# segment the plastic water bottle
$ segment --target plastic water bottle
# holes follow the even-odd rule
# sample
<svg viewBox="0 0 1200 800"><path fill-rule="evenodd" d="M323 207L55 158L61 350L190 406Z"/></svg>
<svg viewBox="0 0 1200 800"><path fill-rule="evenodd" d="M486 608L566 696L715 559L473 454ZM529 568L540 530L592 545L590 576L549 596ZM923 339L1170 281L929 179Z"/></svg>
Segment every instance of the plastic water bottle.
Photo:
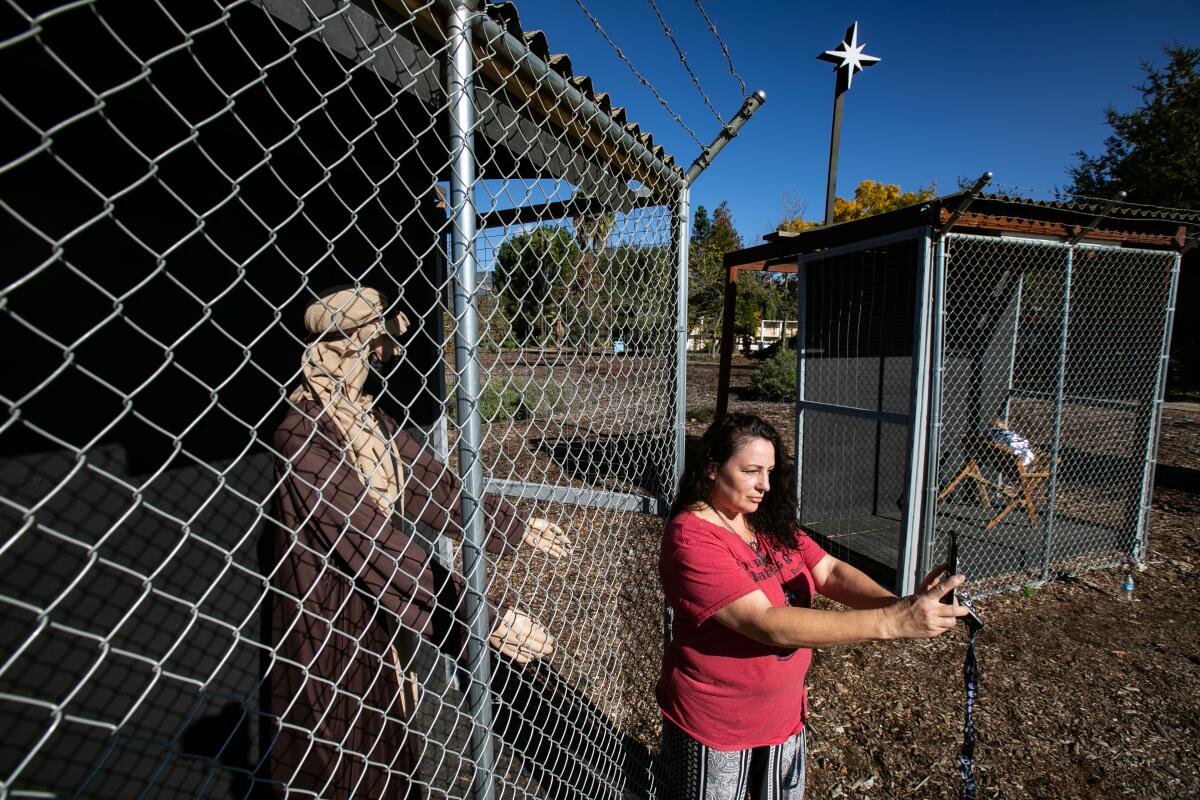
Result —
<svg viewBox="0 0 1200 800"><path fill-rule="evenodd" d="M1126 571L1125 575L1118 597L1119 601L1132 603L1134 594L1134 583L1132 571Z"/></svg>

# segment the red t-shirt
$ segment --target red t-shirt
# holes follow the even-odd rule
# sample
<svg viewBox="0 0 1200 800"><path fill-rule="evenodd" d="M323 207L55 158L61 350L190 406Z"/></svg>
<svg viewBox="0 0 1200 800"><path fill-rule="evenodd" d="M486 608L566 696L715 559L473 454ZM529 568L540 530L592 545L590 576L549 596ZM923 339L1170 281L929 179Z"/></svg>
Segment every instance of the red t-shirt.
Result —
<svg viewBox="0 0 1200 800"><path fill-rule="evenodd" d="M657 685L657 700L664 715L692 738L716 750L731 751L780 743L802 730L807 711L804 678L812 656L809 648L787 649L765 645L736 632L712 618L727 604L759 588L774 606L810 606L815 588L810 571L827 553L799 530L797 549L776 547L760 536L758 553L734 532L685 511L668 522L663 535L659 569L666 600L674 610L672 638L664 653L662 674Z"/></svg>

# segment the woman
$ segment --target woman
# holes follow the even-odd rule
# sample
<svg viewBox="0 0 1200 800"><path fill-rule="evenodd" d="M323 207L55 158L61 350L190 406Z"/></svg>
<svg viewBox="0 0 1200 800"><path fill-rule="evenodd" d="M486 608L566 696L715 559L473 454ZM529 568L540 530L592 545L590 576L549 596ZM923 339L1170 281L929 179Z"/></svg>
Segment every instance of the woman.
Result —
<svg viewBox="0 0 1200 800"><path fill-rule="evenodd" d="M664 717L663 756L667 767L668 797L702 800L743 800L748 788L756 800L800 800L804 790L804 726L807 710L804 680L812 648L882 639L934 637L952 628L967 609L939 602L964 581L963 575L942 577L941 567L925 578L916 594L900 600L853 567L829 555L801 531L796 523L794 482L783 441L772 426L755 416L730 414L713 423L688 461L662 544L659 567L664 593L674 612L672 640L666 649L656 695ZM850 607L847 612L811 609L814 591Z"/></svg>

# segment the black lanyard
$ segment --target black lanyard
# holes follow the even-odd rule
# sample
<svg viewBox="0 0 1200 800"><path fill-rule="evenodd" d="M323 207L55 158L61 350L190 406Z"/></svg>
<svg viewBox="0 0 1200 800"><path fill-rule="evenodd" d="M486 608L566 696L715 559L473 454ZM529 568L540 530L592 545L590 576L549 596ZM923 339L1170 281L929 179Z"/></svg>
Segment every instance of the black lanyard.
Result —
<svg viewBox="0 0 1200 800"><path fill-rule="evenodd" d="M959 757L962 788L960 796L961 800L976 800L976 785L973 773L975 734L973 716L975 702L977 698L977 685L978 677L975 644L979 629L971 627L968 646L963 668L963 674L966 691L964 724L963 729L963 741ZM970 607L970 602L960 597L960 602Z"/></svg>

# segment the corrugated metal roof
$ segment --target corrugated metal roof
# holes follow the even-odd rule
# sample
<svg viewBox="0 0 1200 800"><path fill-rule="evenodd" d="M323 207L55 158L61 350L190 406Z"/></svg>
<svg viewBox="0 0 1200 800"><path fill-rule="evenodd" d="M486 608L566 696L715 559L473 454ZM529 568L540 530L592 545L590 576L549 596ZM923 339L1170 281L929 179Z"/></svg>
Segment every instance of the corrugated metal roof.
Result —
<svg viewBox="0 0 1200 800"><path fill-rule="evenodd" d="M511 1L485 5L485 11L489 18L504 28L511 35L524 43L531 53L543 61L556 73L624 128L627 133L645 146L657 158L681 174L681 169L675 165L674 157L661 145L655 145L652 133L642 131L638 123L627 120L624 107L614 106L608 93L595 91L591 77L583 74L575 75L570 55L551 52L548 38L543 30L523 31L517 7Z"/></svg>

